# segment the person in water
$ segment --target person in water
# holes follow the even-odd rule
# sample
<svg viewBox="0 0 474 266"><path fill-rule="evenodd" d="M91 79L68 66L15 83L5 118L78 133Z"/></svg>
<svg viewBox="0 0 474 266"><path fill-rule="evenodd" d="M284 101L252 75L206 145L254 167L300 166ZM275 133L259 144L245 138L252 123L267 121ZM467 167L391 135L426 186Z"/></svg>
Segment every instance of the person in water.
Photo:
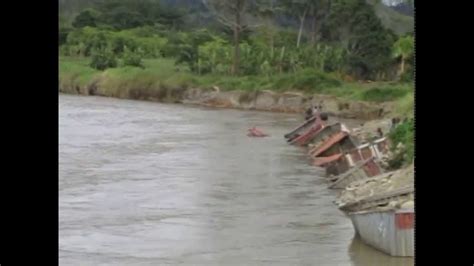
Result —
<svg viewBox="0 0 474 266"><path fill-rule="evenodd" d="M256 137L264 137L269 136L258 129L255 126L247 130L249 131L247 135L249 136Z"/></svg>

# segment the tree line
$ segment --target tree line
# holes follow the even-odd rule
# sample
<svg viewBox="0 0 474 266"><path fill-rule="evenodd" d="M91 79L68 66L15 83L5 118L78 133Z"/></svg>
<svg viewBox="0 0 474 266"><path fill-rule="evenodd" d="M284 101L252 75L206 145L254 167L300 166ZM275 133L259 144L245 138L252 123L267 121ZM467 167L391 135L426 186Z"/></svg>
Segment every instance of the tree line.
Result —
<svg viewBox="0 0 474 266"><path fill-rule="evenodd" d="M183 65L196 74L249 75L275 75L294 72L305 69L312 69L322 72L334 72L357 79L388 80L412 80L412 72L414 43L412 33L399 36L383 26L372 5L363 0L211 0L193 1L194 4L177 8L170 7L167 3L156 0L91 0L89 5L80 9L73 17L60 19L59 42L61 55L91 57L91 66L100 69L117 66L117 58L127 65L143 67L142 58L173 58L177 65Z"/></svg>

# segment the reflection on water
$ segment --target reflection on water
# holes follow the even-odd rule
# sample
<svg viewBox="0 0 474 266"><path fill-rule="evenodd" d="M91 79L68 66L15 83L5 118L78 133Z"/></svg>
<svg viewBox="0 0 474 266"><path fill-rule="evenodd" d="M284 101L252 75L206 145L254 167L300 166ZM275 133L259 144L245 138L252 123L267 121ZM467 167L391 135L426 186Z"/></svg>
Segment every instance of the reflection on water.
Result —
<svg viewBox="0 0 474 266"><path fill-rule="evenodd" d="M372 265L397 266L410 266L414 265L414 259L407 257L395 257L387 256L383 253L363 243L359 236L355 236L352 240L349 249L349 254L353 265L361 266Z"/></svg>

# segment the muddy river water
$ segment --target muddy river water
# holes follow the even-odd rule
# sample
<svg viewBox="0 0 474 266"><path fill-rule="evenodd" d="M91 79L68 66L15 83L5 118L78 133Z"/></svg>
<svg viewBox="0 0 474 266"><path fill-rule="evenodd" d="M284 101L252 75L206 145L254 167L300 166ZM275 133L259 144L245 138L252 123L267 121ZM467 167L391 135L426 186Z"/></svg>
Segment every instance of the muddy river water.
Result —
<svg viewBox="0 0 474 266"><path fill-rule="evenodd" d="M351 221L332 203L337 193L328 189L321 170L310 165L303 149L286 144L282 136L301 122L303 115L204 108L173 104L163 104L96 97L59 95L60 160L59 165L60 265L354 265L413 265L413 259L392 258L365 245L355 238ZM256 125L271 136L266 138L250 138L246 136L247 129Z"/></svg>

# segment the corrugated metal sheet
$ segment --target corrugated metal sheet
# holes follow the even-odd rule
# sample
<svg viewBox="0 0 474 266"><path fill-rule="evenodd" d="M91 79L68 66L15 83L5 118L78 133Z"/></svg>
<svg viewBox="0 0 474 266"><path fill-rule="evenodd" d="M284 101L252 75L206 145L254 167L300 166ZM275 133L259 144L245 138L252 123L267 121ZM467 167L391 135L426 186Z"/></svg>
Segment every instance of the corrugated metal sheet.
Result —
<svg viewBox="0 0 474 266"><path fill-rule="evenodd" d="M308 144L312 143L313 139L317 137L326 127L323 123L321 127L315 132L309 136L304 140L304 145L308 145Z"/></svg>
<svg viewBox="0 0 474 266"><path fill-rule="evenodd" d="M351 218L354 227L357 233L364 242L384 252L393 256L401 256L414 257L414 228L405 228L401 229L396 226L396 219L402 219L397 217L400 215L405 215L403 219L410 219L411 216L414 220L414 211L411 211L412 215L410 216L398 213L392 210L393 211L377 212L366 212L354 213L348 214Z"/></svg>
<svg viewBox="0 0 474 266"><path fill-rule="evenodd" d="M337 154L325 157L319 157L315 158L313 164L316 166L322 166L329 163L339 160L343 155L344 154L341 153Z"/></svg>
<svg viewBox="0 0 474 266"><path fill-rule="evenodd" d="M410 229L414 228L414 213L397 213L396 218L396 225L398 229Z"/></svg>
<svg viewBox="0 0 474 266"><path fill-rule="evenodd" d="M304 145L306 144L306 142L319 133L324 127L324 125L320 119L316 119L312 126L305 132L301 135L297 137L290 142L291 144Z"/></svg>
<svg viewBox="0 0 474 266"><path fill-rule="evenodd" d="M307 133L303 135L295 141L295 143L301 146L303 146L305 145L315 136L323 129L324 125L320 124L318 124L311 128Z"/></svg>
<svg viewBox="0 0 474 266"><path fill-rule="evenodd" d="M397 246L396 244L396 254L408 254L408 256L414 256L414 226L415 218L414 211L410 210L409 212L398 212L395 214L396 220L399 220L403 226L403 228L397 228L395 234ZM398 255L401 256L403 255Z"/></svg>
<svg viewBox="0 0 474 266"><path fill-rule="evenodd" d="M340 123L336 123L334 124L325 126L323 129L310 140L310 143L314 144L314 147L310 149L309 154L309 155L314 157L313 154L318 148L320 146L329 138L336 133L340 132L341 130L341 125Z"/></svg>
<svg viewBox="0 0 474 266"><path fill-rule="evenodd" d="M310 127L312 123L316 120L316 117L313 117L306 121L302 124L297 127L290 132L284 135L285 138L291 138L293 137L300 132L304 131L305 129Z"/></svg>
<svg viewBox="0 0 474 266"><path fill-rule="evenodd" d="M332 136L327 140L318 148L317 148L313 154L315 157L319 155L330 148L335 144L342 140L343 139L348 136L348 133L344 132L338 132Z"/></svg>
<svg viewBox="0 0 474 266"><path fill-rule="evenodd" d="M308 153L310 157L315 157L314 154L322 144L326 141L328 137L324 138L321 137L321 135L325 132L320 132L317 137L317 138L321 138L321 140L316 142L312 142L314 143L312 147L310 149Z"/></svg>

